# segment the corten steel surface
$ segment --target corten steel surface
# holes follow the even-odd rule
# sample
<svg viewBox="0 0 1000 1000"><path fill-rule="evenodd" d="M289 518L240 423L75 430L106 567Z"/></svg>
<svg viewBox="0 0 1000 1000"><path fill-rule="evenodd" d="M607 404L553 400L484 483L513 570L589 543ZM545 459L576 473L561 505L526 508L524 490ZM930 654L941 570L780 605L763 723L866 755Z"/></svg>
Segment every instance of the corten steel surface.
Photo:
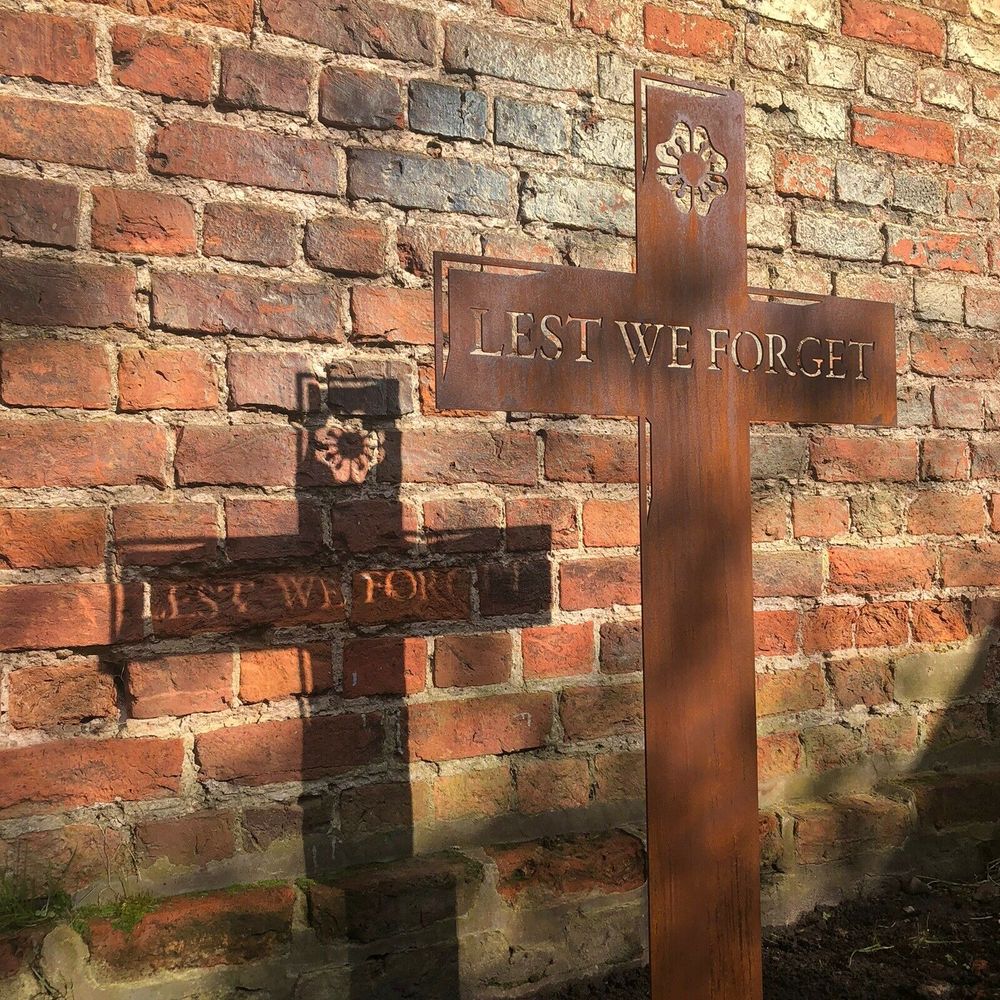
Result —
<svg viewBox="0 0 1000 1000"><path fill-rule="evenodd" d="M632 274L448 255L435 258L437 400L440 407L575 414L635 415L639 418L641 549L651 975L653 1000L761 1000L758 819L750 516L749 424L756 421L893 424L895 420L895 343L892 305L790 293L748 289L746 282L745 136L743 98L735 92L636 72L637 273Z"/></svg>

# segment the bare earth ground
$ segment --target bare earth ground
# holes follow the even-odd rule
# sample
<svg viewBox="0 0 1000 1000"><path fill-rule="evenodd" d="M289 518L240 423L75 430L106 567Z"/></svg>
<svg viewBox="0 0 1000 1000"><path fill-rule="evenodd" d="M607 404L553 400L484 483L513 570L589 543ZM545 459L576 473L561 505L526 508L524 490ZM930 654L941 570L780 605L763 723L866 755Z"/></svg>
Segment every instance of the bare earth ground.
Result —
<svg viewBox="0 0 1000 1000"><path fill-rule="evenodd" d="M764 1000L1000 1000L1000 885L988 881L972 887L914 882L907 892L874 900L854 901L812 912L793 927L764 932ZM535 1000L646 1000L650 996L647 970L634 970L595 982L574 984L559 991L538 994Z"/></svg>

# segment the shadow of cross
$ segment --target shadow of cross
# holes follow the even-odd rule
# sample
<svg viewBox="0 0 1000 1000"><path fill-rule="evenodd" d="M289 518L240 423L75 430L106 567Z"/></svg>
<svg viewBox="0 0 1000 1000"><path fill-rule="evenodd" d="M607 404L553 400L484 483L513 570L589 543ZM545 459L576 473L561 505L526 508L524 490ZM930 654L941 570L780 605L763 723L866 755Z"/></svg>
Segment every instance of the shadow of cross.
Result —
<svg viewBox="0 0 1000 1000"><path fill-rule="evenodd" d="M749 425L754 421L891 424L896 420L894 315L891 305L795 294L776 294L746 287L745 104L737 92L635 72L637 269L631 274L446 255L435 260L436 369L439 406L572 414L636 415L640 433L640 501L651 971L653 1000L760 1000L761 977L750 508ZM443 267L445 261L480 266L473 270Z"/></svg>

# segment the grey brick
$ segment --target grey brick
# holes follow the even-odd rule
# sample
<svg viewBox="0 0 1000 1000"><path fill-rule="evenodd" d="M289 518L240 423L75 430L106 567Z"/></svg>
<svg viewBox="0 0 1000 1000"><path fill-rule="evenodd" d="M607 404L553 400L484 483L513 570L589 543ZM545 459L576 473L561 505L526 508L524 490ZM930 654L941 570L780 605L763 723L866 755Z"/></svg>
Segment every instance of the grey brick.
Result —
<svg viewBox="0 0 1000 1000"><path fill-rule="evenodd" d="M751 477L758 480L771 479L799 480L805 476L808 466L808 440L802 437L785 435L763 435L751 434Z"/></svg>
<svg viewBox="0 0 1000 1000"><path fill-rule="evenodd" d="M620 103L632 105L634 97L634 69L631 62L613 53L606 53L598 56L598 69L599 91L601 97Z"/></svg>
<svg viewBox="0 0 1000 1000"><path fill-rule="evenodd" d="M885 243L879 224L868 220L800 211L795 215L795 241L805 251L842 259L880 261L884 257Z"/></svg>
<svg viewBox="0 0 1000 1000"><path fill-rule="evenodd" d="M634 193L624 186L580 178L535 174L528 179L521 196L522 216L529 221L540 221L577 228L595 230L621 235L634 236L635 230Z"/></svg>
<svg viewBox="0 0 1000 1000"><path fill-rule="evenodd" d="M593 92L596 63L594 56L586 50L570 45L541 41L536 37L496 34L458 23L451 23L447 27L444 61L447 69L473 72L556 90L575 90L589 93Z"/></svg>
<svg viewBox="0 0 1000 1000"><path fill-rule="evenodd" d="M932 422L932 411L930 395L930 391L926 386L916 384L912 385L902 385L898 386L897 415L897 426L902 427L929 426Z"/></svg>
<svg viewBox="0 0 1000 1000"><path fill-rule="evenodd" d="M787 227L784 208L780 205L762 205L751 203L747 204L747 241L749 246L764 249L784 249L788 244Z"/></svg>
<svg viewBox="0 0 1000 1000"><path fill-rule="evenodd" d="M337 126L387 129L402 126L402 103L399 82L379 74L331 67L324 70L320 80L319 93L319 117L324 123Z"/></svg>
<svg viewBox="0 0 1000 1000"><path fill-rule="evenodd" d="M450 137L482 140L486 133L486 97L478 91L421 80L411 81L409 92L409 125L415 131Z"/></svg>
<svg viewBox="0 0 1000 1000"><path fill-rule="evenodd" d="M384 201L402 208L420 208L504 217L511 215L512 201L512 177L508 172L489 166L456 159L438 159L374 149L352 149L349 156L348 193L353 197Z"/></svg>
<svg viewBox="0 0 1000 1000"><path fill-rule="evenodd" d="M634 166L634 126L631 119L605 118L594 120L589 118L574 124L572 147L574 154L589 162L616 167L629 168Z"/></svg>
<svg viewBox="0 0 1000 1000"><path fill-rule="evenodd" d="M895 207L925 214L943 214L945 203L944 185L931 176L925 174L897 173L895 180L895 190L893 201Z"/></svg>
<svg viewBox="0 0 1000 1000"><path fill-rule="evenodd" d="M839 160L836 171L837 192L838 200L872 206L885 204L891 196L892 180L890 173L885 169L860 163Z"/></svg>
<svg viewBox="0 0 1000 1000"><path fill-rule="evenodd" d="M917 67L905 61L888 57L873 57L868 59L865 72L866 87L869 93L887 100L913 104L916 98L916 81Z"/></svg>
<svg viewBox="0 0 1000 1000"><path fill-rule="evenodd" d="M915 283L915 311L920 318L933 321L959 323L963 322L963 287L952 282L929 279L918 279Z"/></svg>
<svg viewBox="0 0 1000 1000"><path fill-rule="evenodd" d="M494 133L497 143L549 153L558 153L568 148L568 117L562 110L543 104L497 96L494 106Z"/></svg>

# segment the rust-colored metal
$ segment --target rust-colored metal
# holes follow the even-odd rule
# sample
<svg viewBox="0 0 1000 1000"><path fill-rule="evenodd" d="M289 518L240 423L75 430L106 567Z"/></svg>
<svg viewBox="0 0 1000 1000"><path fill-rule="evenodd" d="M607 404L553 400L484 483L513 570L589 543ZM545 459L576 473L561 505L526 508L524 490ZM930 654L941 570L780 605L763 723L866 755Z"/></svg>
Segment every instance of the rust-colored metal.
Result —
<svg viewBox="0 0 1000 1000"><path fill-rule="evenodd" d="M888 304L747 288L746 273L745 133L743 97L735 92L639 72L635 74L637 265L636 274L439 254L435 261L436 375L439 407L574 414L636 415L640 430L640 501L649 882L649 941L653 1000L761 1000L758 821L750 515L749 427L752 422L851 423L891 426L896 419L894 309Z"/></svg>

